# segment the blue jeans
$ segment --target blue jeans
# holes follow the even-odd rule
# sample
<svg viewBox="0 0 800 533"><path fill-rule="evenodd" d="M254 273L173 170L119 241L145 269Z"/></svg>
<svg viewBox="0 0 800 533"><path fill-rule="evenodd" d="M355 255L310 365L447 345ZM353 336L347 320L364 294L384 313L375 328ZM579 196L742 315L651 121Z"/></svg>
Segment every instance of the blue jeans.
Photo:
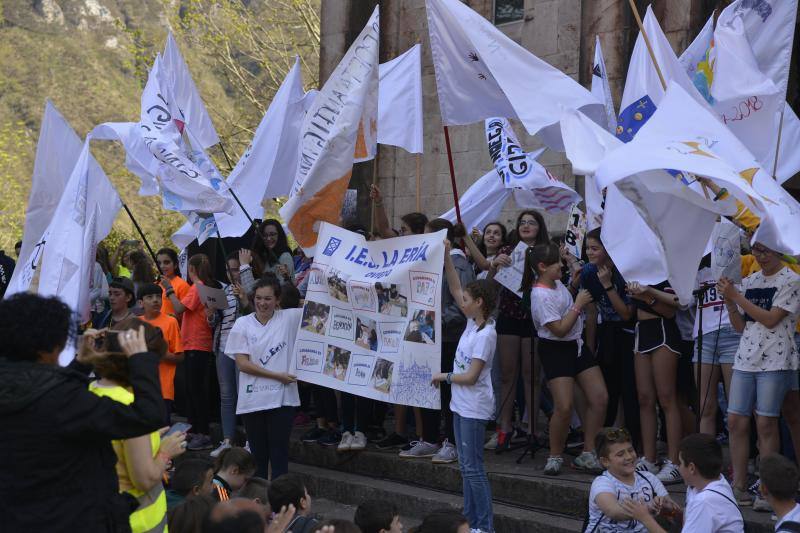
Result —
<svg viewBox="0 0 800 533"><path fill-rule="evenodd" d="M462 417L454 411L453 420L460 471L462 476L464 500L464 513L472 529L477 529L489 533L493 532L493 521L491 488L484 468L483 453L484 438L487 421Z"/></svg>
<svg viewBox="0 0 800 533"><path fill-rule="evenodd" d="M793 370L761 371L757 372L747 371L742 371L734 369L731 380L728 408L728 413L750 417L754 407L756 414L760 416L779 418L781 409L786 393L796 387L797 379L797 371Z"/></svg>
<svg viewBox="0 0 800 533"><path fill-rule="evenodd" d="M236 424L236 415L238 380L238 371L235 361L223 353L218 353L216 357L216 365L220 394L220 414L223 432L223 437L233 442L235 436Z"/></svg>

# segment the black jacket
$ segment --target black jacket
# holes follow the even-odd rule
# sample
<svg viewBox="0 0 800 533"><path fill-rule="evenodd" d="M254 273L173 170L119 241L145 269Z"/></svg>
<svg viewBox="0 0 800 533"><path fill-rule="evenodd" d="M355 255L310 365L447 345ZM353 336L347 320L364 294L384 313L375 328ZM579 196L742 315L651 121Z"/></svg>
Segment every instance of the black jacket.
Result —
<svg viewBox="0 0 800 533"><path fill-rule="evenodd" d="M128 406L89 392L87 377L74 369L29 362L14 362L0 357L0 530L7 532L94 532L129 531L129 515L137 505L131 496L120 495L115 467L116 459L110 440L140 436L158 430L165 417L157 371L158 360L156 354L144 353L130 357L130 375L135 401Z"/></svg>

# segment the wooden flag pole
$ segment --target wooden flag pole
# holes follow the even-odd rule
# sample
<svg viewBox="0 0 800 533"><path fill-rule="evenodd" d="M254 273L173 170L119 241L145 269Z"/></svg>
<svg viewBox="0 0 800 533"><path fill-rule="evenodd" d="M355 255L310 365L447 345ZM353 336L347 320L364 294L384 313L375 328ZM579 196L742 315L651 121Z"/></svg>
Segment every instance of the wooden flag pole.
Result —
<svg viewBox="0 0 800 533"><path fill-rule="evenodd" d="M667 85L664 77L656 59L650 40L645 30L639 13L634 0L629 0L629 4L632 10L641 34L642 35L646 46L663 89L666 91Z"/></svg>
<svg viewBox="0 0 800 533"><path fill-rule="evenodd" d="M457 186L455 177L453 160L452 155L448 126L443 126L446 145L452 189L455 210L458 223L462 223Z"/></svg>
<svg viewBox="0 0 800 533"><path fill-rule="evenodd" d="M416 211L421 213L421 203L420 199L421 189L421 154L415 154L416 158Z"/></svg>
<svg viewBox="0 0 800 533"><path fill-rule="evenodd" d="M782 130L785 109L781 113L779 123L779 128L777 141L776 148L776 152L773 166L772 175L775 180L777 180L777 169L779 157L779 153L781 144Z"/></svg>
<svg viewBox="0 0 800 533"><path fill-rule="evenodd" d="M375 156L373 160L373 168L372 185L377 185L378 173L378 159L379 153L376 144L376 151ZM373 200L370 205L371 206L370 229L370 233L374 233L375 217L375 203Z"/></svg>

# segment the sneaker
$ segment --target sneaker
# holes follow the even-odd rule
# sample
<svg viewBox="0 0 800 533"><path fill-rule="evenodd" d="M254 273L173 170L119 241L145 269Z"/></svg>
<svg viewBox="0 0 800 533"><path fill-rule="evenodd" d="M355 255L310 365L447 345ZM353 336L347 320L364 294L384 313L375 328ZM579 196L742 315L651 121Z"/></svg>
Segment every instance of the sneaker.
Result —
<svg viewBox="0 0 800 533"><path fill-rule="evenodd" d="M445 439L440 449L432 458L432 463L439 464L443 464L457 462L458 458L457 452L454 445L450 443L448 439Z"/></svg>
<svg viewBox="0 0 800 533"><path fill-rule="evenodd" d="M497 435L497 444L495 450L495 454L500 454L510 449L511 439L513 431L509 432L505 432L501 430L498 430Z"/></svg>
<svg viewBox="0 0 800 533"><path fill-rule="evenodd" d="M430 443L421 440L419 441L415 441L411 443L411 448L408 450L401 451L399 455L402 458L429 458L434 456L440 449L439 445Z"/></svg>
<svg viewBox="0 0 800 533"><path fill-rule="evenodd" d="M224 450L232 448L232 445L229 440L225 439L220 444L217 448L212 451L209 455L214 458L218 457Z"/></svg>
<svg viewBox="0 0 800 533"><path fill-rule="evenodd" d="M759 494L755 496L755 497L752 503L752 507L754 511L759 512L772 512L773 510L768 501Z"/></svg>
<svg viewBox="0 0 800 533"><path fill-rule="evenodd" d="M367 444L367 438L365 434L360 431L356 431L354 434L350 444L350 451L360 451L365 449Z"/></svg>
<svg viewBox="0 0 800 533"><path fill-rule="evenodd" d="M657 475L658 479L665 485L680 483L683 481L682 477L676 465L674 465L670 460L666 460Z"/></svg>
<svg viewBox="0 0 800 533"><path fill-rule="evenodd" d="M393 449L399 448L408 444L408 439L396 433L393 433L376 442L376 448L380 450L384 450Z"/></svg>
<svg viewBox="0 0 800 533"><path fill-rule="evenodd" d="M212 449L213 445L211 440L209 436L197 434L187 445L187 449L190 450L195 451Z"/></svg>
<svg viewBox="0 0 800 533"><path fill-rule="evenodd" d="M321 446L329 447L338 446L342 439L342 434L335 430L329 430L317 441Z"/></svg>
<svg viewBox="0 0 800 533"><path fill-rule="evenodd" d="M325 429L318 427L314 427L303 434L300 439L302 443L315 443L327 433Z"/></svg>
<svg viewBox="0 0 800 533"><path fill-rule="evenodd" d="M747 490L743 490L736 487L732 487L734 496L737 504L741 507L750 506L753 504L753 497Z"/></svg>
<svg viewBox="0 0 800 533"><path fill-rule="evenodd" d="M353 434L347 431L345 431L342 435L339 443L337 448L337 452L346 452L350 451L352 444L353 438Z"/></svg>
<svg viewBox="0 0 800 533"><path fill-rule="evenodd" d="M598 474L602 473L603 468L598 461L594 453L595 452L588 452L584 451L572 461L572 465L575 469L587 472Z"/></svg>
<svg viewBox="0 0 800 533"><path fill-rule="evenodd" d="M544 470L544 475L554 476L559 474L563 463L563 458L559 456L549 456L545 465Z"/></svg>
<svg viewBox="0 0 800 533"><path fill-rule="evenodd" d="M494 432L484 446L485 451L486 450L494 450L497 448L498 442L498 432Z"/></svg>
<svg viewBox="0 0 800 533"><path fill-rule="evenodd" d="M640 457L637 461L635 470L639 472L648 472L655 475L659 473L659 469L656 464L649 462L645 457Z"/></svg>

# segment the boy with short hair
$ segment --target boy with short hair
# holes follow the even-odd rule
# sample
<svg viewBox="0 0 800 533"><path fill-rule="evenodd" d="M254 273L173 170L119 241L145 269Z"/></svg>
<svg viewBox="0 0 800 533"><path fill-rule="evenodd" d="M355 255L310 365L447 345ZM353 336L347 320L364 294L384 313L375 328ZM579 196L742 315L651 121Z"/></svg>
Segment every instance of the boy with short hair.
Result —
<svg viewBox="0 0 800 533"><path fill-rule="evenodd" d="M138 296L140 305L144 312L142 319L160 329L167 343L168 347L166 356L159 361L159 377L161 385L162 396L165 402L167 410L167 423L169 425L175 394L174 380L178 363L183 360L183 350L180 333L180 326L175 318L162 312L162 290L160 286L153 283L145 283L140 287Z"/></svg>
<svg viewBox="0 0 800 533"><path fill-rule="evenodd" d="M311 514L311 498L302 479L297 474L285 474L273 480L268 490L269 503L273 512L279 513L283 507L294 506L296 511L296 516L287 529L295 533L309 533L314 531L319 524L319 520Z"/></svg>
<svg viewBox="0 0 800 533"><path fill-rule="evenodd" d="M360 528L362 533L402 533L404 527L400 520L399 513L395 505L387 501L373 500L367 500L357 507L354 517L353 522Z"/></svg>
<svg viewBox="0 0 800 533"><path fill-rule="evenodd" d="M798 483L798 468L793 462L778 454L770 454L760 458L759 467L761 482L759 489L762 495L769 503L777 516L775 531L784 533L791 532L800 532L800 507L795 500Z"/></svg>
<svg viewBox="0 0 800 533"><path fill-rule="evenodd" d="M212 491L212 480L214 472L212 462L206 459L197 459L193 458L181 460L176 466L174 474L172 476L169 483L169 488L166 492L168 509L172 509L182 503L187 497L208 494Z"/></svg>
<svg viewBox="0 0 800 533"><path fill-rule="evenodd" d="M271 509L268 497L269 481L263 478L254 476L248 479L240 489L235 493L235 497L251 500L264 507L265 516L269 517L271 514Z"/></svg>
<svg viewBox="0 0 800 533"><path fill-rule="evenodd" d="M109 284L109 299L110 309L100 317L97 324L93 324L95 329L109 328L120 322L134 316L132 308L136 303L136 297L133 283L130 279L122 277L115 277Z"/></svg>

